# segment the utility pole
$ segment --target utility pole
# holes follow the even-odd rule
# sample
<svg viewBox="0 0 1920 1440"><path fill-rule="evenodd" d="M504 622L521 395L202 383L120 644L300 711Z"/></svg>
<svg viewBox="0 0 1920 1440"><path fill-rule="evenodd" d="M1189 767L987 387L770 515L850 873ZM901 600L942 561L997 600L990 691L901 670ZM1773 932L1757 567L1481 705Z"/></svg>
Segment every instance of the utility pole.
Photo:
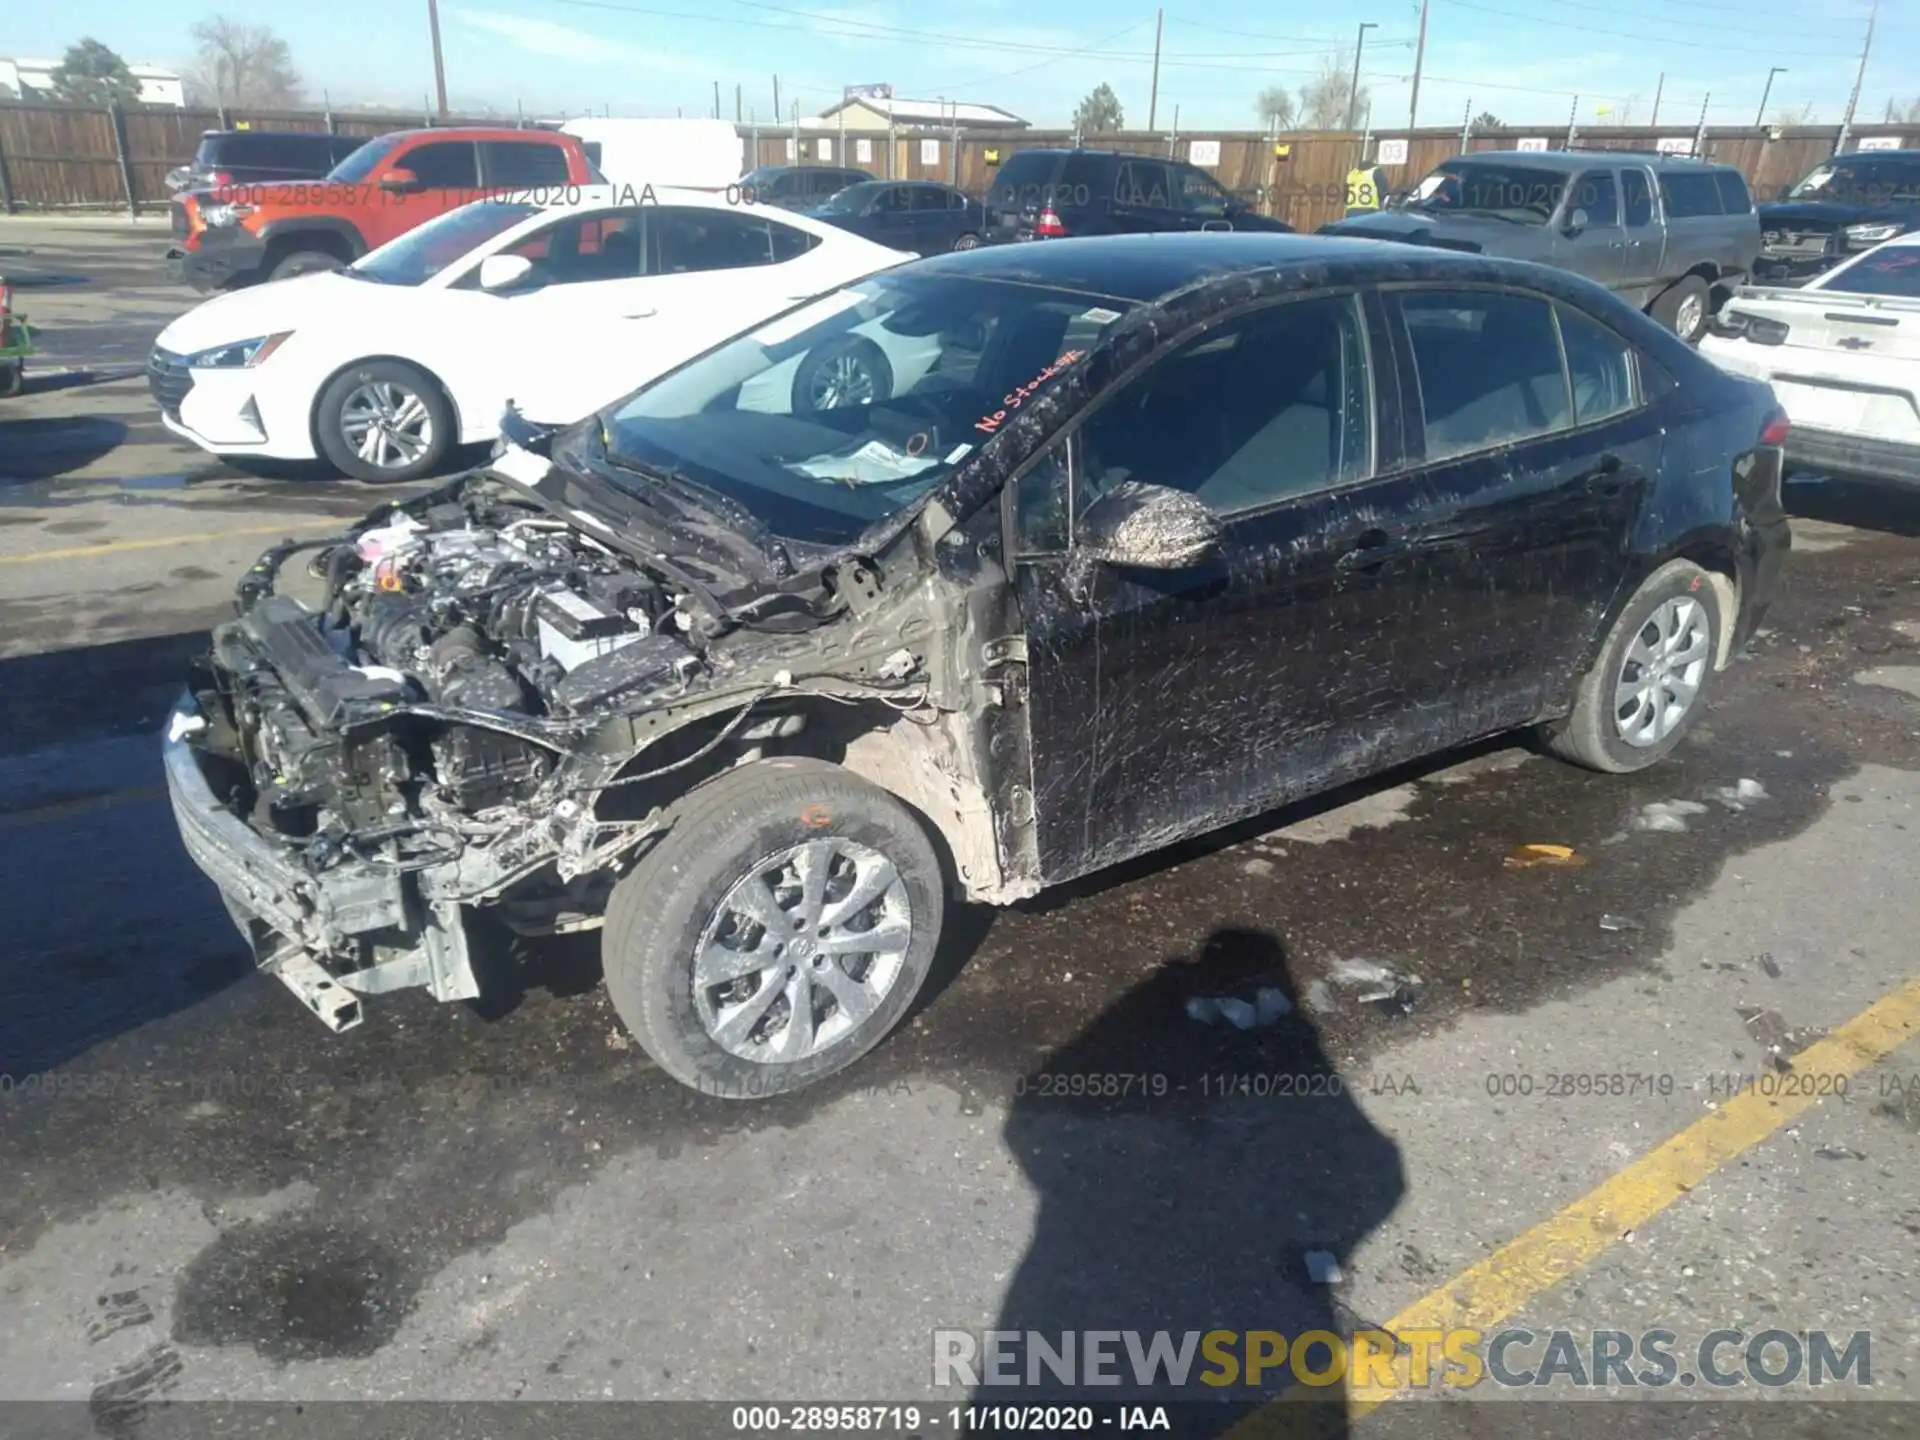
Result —
<svg viewBox="0 0 1920 1440"><path fill-rule="evenodd" d="M1659 113L1664 86L1664 71L1659 76L1656 88L1656 93L1654 98L1650 123L1651 127L1657 127Z"/></svg>
<svg viewBox="0 0 1920 1440"><path fill-rule="evenodd" d="M743 99L741 85L736 82L736 125L741 124L743 117Z"/></svg>
<svg viewBox="0 0 1920 1440"><path fill-rule="evenodd" d="M783 112L780 103L780 86L777 72L773 77L773 98L774 104L773 111L774 123L778 123Z"/></svg>
<svg viewBox="0 0 1920 1440"><path fill-rule="evenodd" d="M1580 97L1576 93L1570 107L1569 121L1566 140L1563 148L1568 151L1573 150L1577 134L1577 117Z"/></svg>
<svg viewBox="0 0 1920 1440"><path fill-rule="evenodd" d="M1350 132L1355 126L1358 92L1365 33L1368 29L1379 27L1373 22L1360 22L1358 29L1355 57L1344 129Z"/></svg>
<svg viewBox="0 0 1920 1440"><path fill-rule="evenodd" d="M1710 107L1711 92L1707 92L1703 99L1692 152L1696 158L1705 158L1705 142L1708 111Z"/></svg>
<svg viewBox="0 0 1920 1440"><path fill-rule="evenodd" d="M1874 0L1870 13L1860 63L1836 144L1834 154L1844 150L1852 125L1869 58L1875 26L1877 20L1878 0Z"/></svg>
<svg viewBox="0 0 1920 1440"><path fill-rule="evenodd" d="M1158 76L1160 65L1161 41L1163 22L1163 10L1156 10L1156 32L1150 93L1149 123L1147 128L1150 133L1156 129Z"/></svg>
<svg viewBox="0 0 1920 1440"><path fill-rule="evenodd" d="M426 0L431 39L436 86L438 118L443 121L447 119L448 109L442 47L436 0Z"/></svg>
<svg viewBox="0 0 1920 1440"><path fill-rule="evenodd" d="M1787 67L1776 66L1770 69L1758 109L1755 124L1757 128L1765 124L1765 113L1774 77L1781 73L1787 73Z"/></svg>
<svg viewBox="0 0 1920 1440"><path fill-rule="evenodd" d="M1471 97L1464 106L1463 121L1458 151L1462 154L1466 154L1471 136L1473 110Z"/></svg>
<svg viewBox="0 0 1920 1440"><path fill-rule="evenodd" d="M713 118L717 120L721 119L721 105L720 82L716 79L713 83Z"/></svg>
<svg viewBox="0 0 1920 1440"><path fill-rule="evenodd" d="M1409 120L1409 130L1417 127L1417 105L1424 55L1424 48L1427 30L1428 0L1422 0L1415 63L1413 68Z"/></svg>

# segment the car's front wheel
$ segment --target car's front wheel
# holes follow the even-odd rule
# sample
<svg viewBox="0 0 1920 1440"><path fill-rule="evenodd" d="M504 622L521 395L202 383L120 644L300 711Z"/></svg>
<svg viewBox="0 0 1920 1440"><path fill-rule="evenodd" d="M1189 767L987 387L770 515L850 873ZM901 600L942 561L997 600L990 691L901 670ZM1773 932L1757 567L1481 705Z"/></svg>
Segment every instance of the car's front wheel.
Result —
<svg viewBox="0 0 1920 1440"><path fill-rule="evenodd" d="M286 254L274 264L268 275L269 281L277 281L308 274L337 271L346 268L346 262L330 252L311 249L299 249Z"/></svg>
<svg viewBox="0 0 1920 1440"><path fill-rule="evenodd" d="M952 248L957 251L963 251L975 248L980 244L980 237L977 233L967 232L959 235L955 238Z"/></svg>
<svg viewBox="0 0 1920 1440"><path fill-rule="evenodd" d="M1734 617L1721 615L1719 593L1707 572L1689 561L1675 560L1657 569L1638 589L1614 623L1596 661L1579 682L1572 713L1544 730L1546 746L1565 759L1602 772L1626 773L1650 766L1674 750L1701 713L1713 676L1723 629Z"/></svg>
<svg viewBox="0 0 1920 1440"><path fill-rule="evenodd" d="M754 1099L799 1089L854 1063L899 1023L927 975L943 924L944 886L932 841L912 813L890 794L838 766L798 757L759 761L728 772L687 795L671 831L615 886L601 938L604 969L613 1005L643 1048L671 1076L689 1086L730 1099Z"/></svg>
<svg viewBox="0 0 1920 1440"><path fill-rule="evenodd" d="M444 460L453 443L455 426L451 406L440 386L421 369L401 361L381 360L351 365L328 384L316 406L315 435L324 457L344 474L366 481L407 481L429 474Z"/></svg>

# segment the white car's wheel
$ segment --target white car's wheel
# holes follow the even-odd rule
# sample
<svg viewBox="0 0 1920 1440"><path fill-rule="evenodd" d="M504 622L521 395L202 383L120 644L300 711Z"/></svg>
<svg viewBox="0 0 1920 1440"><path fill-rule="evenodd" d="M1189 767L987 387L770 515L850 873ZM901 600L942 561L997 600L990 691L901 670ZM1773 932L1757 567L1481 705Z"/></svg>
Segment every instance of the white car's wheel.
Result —
<svg viewBox="0 0 1920 1440"><path fill-rule="evenodd" d="M451 406L438 383L423 371L403 361L380 360L349 366L328 383L315 410L316 441L326 458L344 474L367 481L407 481L429 474L443 462L453 443L455 424Z"/></svg>

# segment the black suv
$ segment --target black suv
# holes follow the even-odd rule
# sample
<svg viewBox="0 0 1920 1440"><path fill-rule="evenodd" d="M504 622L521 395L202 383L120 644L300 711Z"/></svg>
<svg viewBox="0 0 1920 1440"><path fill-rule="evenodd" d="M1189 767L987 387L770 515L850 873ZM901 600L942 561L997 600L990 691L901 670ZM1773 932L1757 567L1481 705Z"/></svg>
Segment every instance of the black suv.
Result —
<svg viewBox="0 0 1920 1440"><path fill-rule="evenodd" d="M1091 150L1036 149L1017 152L1004 163L990 188L987 205L992 215L988 238L996 242L1131 233L1224 230L1291 232L1292 226L1254 211L1203 170L1189 163L1150 156Z"/></svg>
<svg viewBox="0 0 1920 1440"><path fill-rule="evenodd" d="M1793 185L1784 188L1778 200L1758 207L1763 241L1755 276L1766 281L1802 279L1819 273L1860 252L1893 237L1920 228L1920 154L1897 151L1861 151L1833 156Z"/></svg>
<svg viewBox="0 0 1920 1440"><path fill-rule="evenodd" d="M744 176L739 183L744 197L754 202L794 210L811 208L849 186L876 179L870 172L849 167L796 165L759 166Z"/></svg>
<svg viewBox="0 0 1920 1440"><path fill-rule="evenodd" d="M320 178L366 142L368 137L329 134L324 132L281 132L242 130L204 131L193 159L187 165L172 168L165 177L170 192L277 181Z"/></svg>

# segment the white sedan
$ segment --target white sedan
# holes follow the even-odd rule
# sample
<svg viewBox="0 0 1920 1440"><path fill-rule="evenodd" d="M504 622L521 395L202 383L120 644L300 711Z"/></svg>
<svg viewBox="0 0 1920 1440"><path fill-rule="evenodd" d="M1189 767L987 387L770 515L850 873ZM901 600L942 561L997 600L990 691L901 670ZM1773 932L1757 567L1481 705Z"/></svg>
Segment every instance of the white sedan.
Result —
<svg viewBox="0 0 1920 1440"><path fill-rule="evenodd" d="M1701 353L1732 373L1769 382L1788 417L1787 459L1794 467L1833 475L1920 483L1920 232L1895 238L1826 272L1804 287L1743 286L1723 307L1700 344Z"/></svg>
<svg viewBox="0 0 1920 1440"><path fill-rule="evenodd" d="M169 429L214 454L293 460L323 458L348 475L367 480L405 480L432 472L454 445L490 441L509 400L535 421L574 421L715 343L815 295L914 258L805 217L701 191L619 187L590 188L573 203L543 205L487 198L440 216L369 254L350 267L216 296L170 324L159 336L149 362L148 379Z"/></svg>

